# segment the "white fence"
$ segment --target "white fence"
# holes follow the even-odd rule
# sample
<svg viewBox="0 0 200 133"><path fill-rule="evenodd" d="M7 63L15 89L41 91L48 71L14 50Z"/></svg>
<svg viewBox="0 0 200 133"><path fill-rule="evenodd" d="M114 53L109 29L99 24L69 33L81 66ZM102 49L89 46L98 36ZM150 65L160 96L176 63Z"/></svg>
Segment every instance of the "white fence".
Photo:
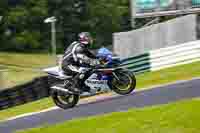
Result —
<svg viewBox="0 0 200 133"><path fill-rule="evenodd" d="M151 51L142 55L140 55L133 57L125 59L124 60L124 64L123 66L135 72L139 73L145 71L154 71L162 69L179 65L191 63L196 61L200 61L200 41L193 41L191 42L182 44L174 46L166 47L168 48L163 48L156 50Z"/></svg>

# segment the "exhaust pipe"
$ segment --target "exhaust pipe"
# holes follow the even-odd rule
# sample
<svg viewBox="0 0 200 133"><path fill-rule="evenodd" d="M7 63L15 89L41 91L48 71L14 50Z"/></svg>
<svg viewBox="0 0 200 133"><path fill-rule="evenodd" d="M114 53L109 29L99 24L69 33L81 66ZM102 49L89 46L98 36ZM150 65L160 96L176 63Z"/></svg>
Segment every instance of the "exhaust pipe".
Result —
<svg viewBox="0 0 200 133"><path fill-rule="evenodd" d="M59 93L70 94L74 94L68 90L58 86L54 86L50 88L58 92Z"/></svg>

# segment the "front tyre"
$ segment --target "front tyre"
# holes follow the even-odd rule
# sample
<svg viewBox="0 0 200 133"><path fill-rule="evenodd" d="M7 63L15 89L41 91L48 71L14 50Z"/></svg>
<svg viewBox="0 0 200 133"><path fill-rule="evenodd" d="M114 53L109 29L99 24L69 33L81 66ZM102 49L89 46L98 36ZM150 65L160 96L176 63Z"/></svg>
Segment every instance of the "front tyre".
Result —
<svg viewBox="0 0 200 133"><path fill-rule="evenodd" d="M136 85L136 80L135 75L131 72L127 70L123 69L119 69L121 70L118 70L114 72L113 73L113 78L110 84L112 90L118 94L122 95L126 95L129 94L135 89Z"/></svg>
<svg viewBox="0 0 200 133"><path fill-rule="evenodd" d="M67 109L72 108L78 103L79 99L80 96L77 94L60 94L56 91L52 91L51 96L55 104L59 107L63 109Z"/></svg>

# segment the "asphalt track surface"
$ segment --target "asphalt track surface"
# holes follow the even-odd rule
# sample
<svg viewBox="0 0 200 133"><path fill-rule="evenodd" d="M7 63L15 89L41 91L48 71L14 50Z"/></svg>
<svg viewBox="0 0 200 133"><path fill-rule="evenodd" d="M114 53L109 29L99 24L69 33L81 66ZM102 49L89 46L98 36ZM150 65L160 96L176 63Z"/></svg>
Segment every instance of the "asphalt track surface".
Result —
<svg viewBox="0 0 200 133"><path fill-rule="evenodd" d="M83 105L79 105L72 109L65 110L59 109L54 110L29 116L3 122L0 123L0 133L11 133L17 131L15 130L20 130L30 128L32 128L48 124L53 124L77 118L81 118L91 116L103 114L113 112L125 111L129 109L130 108L135 108L133 107L139 108L147 106L157 105L164 104L171 102L176 101L183 99L189 99L197 97L200 97L200 79L193 79L195 80L187 81L183 82L165 86L161 87L159 87L148 90L136 92L130 95L126 96L119 96L111 97L106 99Z"/></svg>

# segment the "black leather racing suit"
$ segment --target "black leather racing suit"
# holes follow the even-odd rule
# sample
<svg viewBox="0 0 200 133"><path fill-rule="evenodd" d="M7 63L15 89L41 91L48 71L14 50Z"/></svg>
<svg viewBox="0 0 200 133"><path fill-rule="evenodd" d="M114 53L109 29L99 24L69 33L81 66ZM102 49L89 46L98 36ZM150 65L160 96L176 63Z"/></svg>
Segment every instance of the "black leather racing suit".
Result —
<svg viewBox="0 0 200 133"><path fill-rule="evenodd" d="M63 56L61 67L65 74L68 75L73 75L74 77L74 82L75 82L73 87L80 88L80 85L83 85L84 80L86 80L87 79L89 75L85 74L85 75L84 79L80 79L83 81L81 83L79 80L80 70L80 67L87 67L99 65L100 63L98 59L95 58L97 57L93 55L84 44L82 44L79 42L73 42L66 50L64 55Z"/></svg>

